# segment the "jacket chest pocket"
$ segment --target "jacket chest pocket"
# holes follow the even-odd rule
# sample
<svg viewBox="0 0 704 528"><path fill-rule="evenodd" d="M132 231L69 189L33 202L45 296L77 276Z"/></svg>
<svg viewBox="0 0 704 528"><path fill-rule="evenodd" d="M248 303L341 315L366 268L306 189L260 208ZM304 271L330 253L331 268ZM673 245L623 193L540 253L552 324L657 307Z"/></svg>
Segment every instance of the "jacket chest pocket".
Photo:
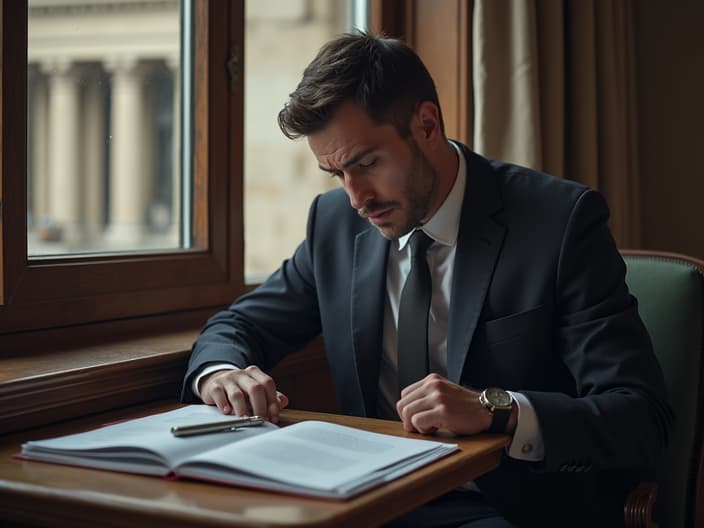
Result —
<svg viewBox="0 0 704 528"><path fill-rule="evenodd" d="M552 353L552 320L550 308L544 304L535 308L484 322L478 329L476 338L470 349L466 371L467 377L479 386L494 384L507 388L522 388L539 383L543 376L541 372L547 373L550 369L548 359Z"/></svg>
<svg viewBox="0 0 704 528"><path fill-rule="evenodd" d="M546 305L540 305L540 306L524 311L484 322L483 327L483 334L486 345L490 347L514 341L526 340L531 341L540 334L544 334L546 329L550 327L551 323Z"/></svg>

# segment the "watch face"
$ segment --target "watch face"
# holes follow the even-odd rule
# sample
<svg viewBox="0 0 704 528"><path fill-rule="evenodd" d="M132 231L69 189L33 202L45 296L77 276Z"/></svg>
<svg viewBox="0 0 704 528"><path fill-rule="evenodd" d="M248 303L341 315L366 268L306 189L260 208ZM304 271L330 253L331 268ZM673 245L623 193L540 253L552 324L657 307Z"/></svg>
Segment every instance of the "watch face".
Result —
<svg viewBox="0 0 704 528"><path fill-rule="evenodd" d="M507 407L512 405L512 399L510 394L503 389L495 388L488 388L486 391L486 398L488 402L497 407Z"/></svg>

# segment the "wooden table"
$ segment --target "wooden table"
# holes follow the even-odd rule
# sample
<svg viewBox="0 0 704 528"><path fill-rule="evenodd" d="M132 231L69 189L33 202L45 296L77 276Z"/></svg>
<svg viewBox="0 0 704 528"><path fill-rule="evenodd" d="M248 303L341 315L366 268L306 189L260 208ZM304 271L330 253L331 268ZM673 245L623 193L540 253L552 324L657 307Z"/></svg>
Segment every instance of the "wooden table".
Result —
<svg viewBox="0 0 704 528"><path fill-rule="evenodd" d="M165 411L179 406L173 402L155 402L10 435L0 438L0 519L43 526L101 526L228 527L299 526L322 527L370 527L377 526L491 470L499 464L503 447L510 441L507 435L484 435L467 438L445 438L434 436L434 440L459 443L460 451L399 479L346 501L314 499L221 486L191 481L170 481L158 478L19 460L12 456L20 451L21 442L87 430L107 423ZM404 432L399 422L290 410L282 413L282 425L308 419L322 420L398 436L423 437Z"/></svg>

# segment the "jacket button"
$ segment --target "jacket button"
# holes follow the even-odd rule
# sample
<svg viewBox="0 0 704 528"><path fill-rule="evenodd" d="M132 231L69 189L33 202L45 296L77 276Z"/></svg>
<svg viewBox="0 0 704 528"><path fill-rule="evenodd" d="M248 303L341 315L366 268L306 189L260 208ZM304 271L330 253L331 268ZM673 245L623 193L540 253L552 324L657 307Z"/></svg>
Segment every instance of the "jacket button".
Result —
<svg viewBox="0 0 704 528"><path fill-rule="evenodd" d="M522 445L521 451L523 454L527 454L532 452L533 448L532 444L528 443Z"/></svg>

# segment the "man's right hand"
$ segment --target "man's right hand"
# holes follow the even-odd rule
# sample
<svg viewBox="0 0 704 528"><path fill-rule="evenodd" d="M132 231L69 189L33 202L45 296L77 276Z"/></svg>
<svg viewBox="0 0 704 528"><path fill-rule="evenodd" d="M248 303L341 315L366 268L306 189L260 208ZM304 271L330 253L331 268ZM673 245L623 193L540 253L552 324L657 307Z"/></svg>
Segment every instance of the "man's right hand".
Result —
<svg viewBox="0 0 704 528"><path fill-rule="evenodd" d="M234 414L240 416L259 415L274 423L278 422L280 410L286 407L289 401L285 395L277 391L273 379L255 366L250 366L244 369L224 370L217 371L204 377L199 388L202 401L210 405L216 405L223 414Z"/></svg>

